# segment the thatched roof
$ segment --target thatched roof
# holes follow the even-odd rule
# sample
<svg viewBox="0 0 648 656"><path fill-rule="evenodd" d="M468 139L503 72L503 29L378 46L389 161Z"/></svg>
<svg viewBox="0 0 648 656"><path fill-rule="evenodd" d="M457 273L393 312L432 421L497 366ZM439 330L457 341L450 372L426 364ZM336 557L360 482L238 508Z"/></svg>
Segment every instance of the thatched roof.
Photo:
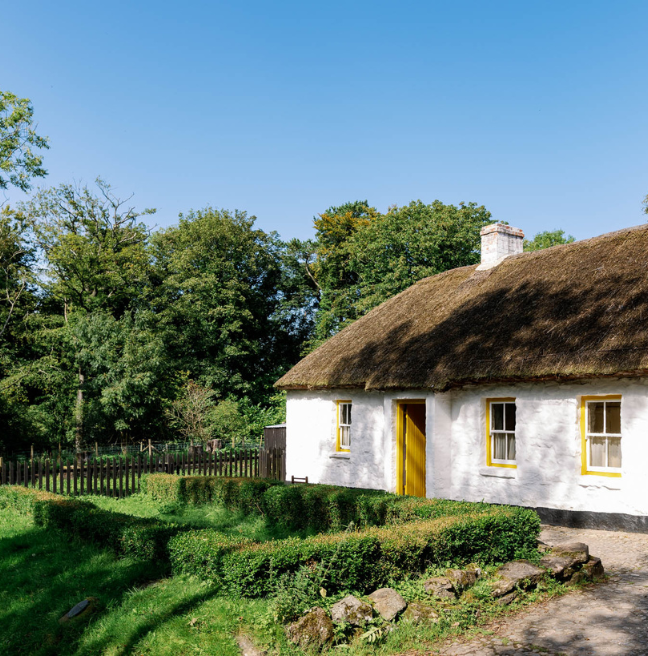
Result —
<svg viewBox="0 0 648 656"><path fill-rule="evenodd" d="M275 384L282 389L339 388L444 390L469 383L581 378L648 374L648 224L582 241L509 257L491 270L477 271L475 266L463 267L423 279L344 329L302 360Z"/></svg>

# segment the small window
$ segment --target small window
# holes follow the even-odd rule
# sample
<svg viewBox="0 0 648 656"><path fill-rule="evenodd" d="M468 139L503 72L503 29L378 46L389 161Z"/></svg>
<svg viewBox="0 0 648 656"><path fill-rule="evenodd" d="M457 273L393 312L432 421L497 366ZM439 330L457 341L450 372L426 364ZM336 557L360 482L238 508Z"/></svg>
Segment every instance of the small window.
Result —
<svg viewBox="0 0 648 656"><path fill-rule="evenodd" d="M348 401L337 401L337 451L350 451L351 445L352 402Z"/></svg>
<svg viewBox="0 0 648 656"><path fill-rule="evenodd" d="M515 399L495 399L487 401L487 464L497 466L516 467L516 406Z"/></svg>
<svg viewBox="0 0 648 656"><path fill-rule="evenodd" d="M584 473L604 473L621 474L621 397L606 398L591 398L584 399L586 415L584 419L584 450L586 458L586 468Z"/></svg>

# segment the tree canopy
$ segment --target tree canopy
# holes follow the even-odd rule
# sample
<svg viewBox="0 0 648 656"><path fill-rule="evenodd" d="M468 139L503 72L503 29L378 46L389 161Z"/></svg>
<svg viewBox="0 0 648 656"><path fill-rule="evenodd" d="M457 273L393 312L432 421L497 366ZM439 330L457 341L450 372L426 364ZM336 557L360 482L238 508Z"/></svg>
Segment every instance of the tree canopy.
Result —
<svg viewBox="0 0 648 656"><path fill-rule="evenodd" d="M35 177L44 177L47 173L43 167L42 156L36 151L49 148L48 139L37 134L33 114L33 106L28 98L19 98L13 93L0 90L0 189L6 189L11 185L25 192L31 188L31 179Z"/></svg>
<svg viewBox="0 0 648 656"><path fill-rule="evenodd" d="M306 352L382 302L422 278L479 261L480 229L491 222L490 212L475 203L450 204L416 201L381 213L366 200L330 207L314 219L315 239L282 241L276 233L261 231L248 213L208 207L182 214L176 224L161 230L150 230L143 220L154 212L117 198L109 184L98 178L95 185L62 185L37 191L27 202L0 211L0 453L61 445L77 446L147 439L222 439L226 444L259 439L264 425L283 421L284 399L271 385ZM559 231L539 233L525 247L540 248L574 239Z"/></svg>
<svg viewBox="0 0 648 656"><path fill-rule="evenodd" d="M553 231L545 231L537 233L531 240L524 239L523 251L534 251L539 250L557 245L571 243L576 239L571 235L566 235L564 230L557 229Z"/></svg>

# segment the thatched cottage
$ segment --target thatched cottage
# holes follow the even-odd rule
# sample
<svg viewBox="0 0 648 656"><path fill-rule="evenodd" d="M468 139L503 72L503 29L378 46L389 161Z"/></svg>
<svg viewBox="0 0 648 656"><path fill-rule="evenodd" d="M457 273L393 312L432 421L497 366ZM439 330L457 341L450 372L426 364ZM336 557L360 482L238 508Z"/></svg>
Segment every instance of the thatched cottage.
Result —
<svg viewBox="0 0 648 656"><path fill-rule="evenodd" d="M421 280L337 334L291 369L276 385L287 392L287 474L317 482L388 490L403 494L516 504L538 508L549 520L622 525L635 530L648 530L648 226L644 225L536 252L522 253L523 232L497 223L482 230L482 264L455 269Z"/></svg>

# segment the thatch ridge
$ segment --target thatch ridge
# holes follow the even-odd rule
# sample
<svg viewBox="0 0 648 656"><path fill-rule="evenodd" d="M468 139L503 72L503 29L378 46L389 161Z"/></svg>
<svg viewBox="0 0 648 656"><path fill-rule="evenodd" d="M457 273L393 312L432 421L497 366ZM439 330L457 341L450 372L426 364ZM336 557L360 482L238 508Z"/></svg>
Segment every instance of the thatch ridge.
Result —
<svg viewBox="0 0 648 656"><path fill-rule="evenodd" d="M421 280L376 308L340 332L302 360L276 383L280 389L345 388L384 389L444 389L471 383L645 375L648 370L648 225L641 225L581 241L508 257L492 270L476 271L476 266L461 267Z"/></svg>

